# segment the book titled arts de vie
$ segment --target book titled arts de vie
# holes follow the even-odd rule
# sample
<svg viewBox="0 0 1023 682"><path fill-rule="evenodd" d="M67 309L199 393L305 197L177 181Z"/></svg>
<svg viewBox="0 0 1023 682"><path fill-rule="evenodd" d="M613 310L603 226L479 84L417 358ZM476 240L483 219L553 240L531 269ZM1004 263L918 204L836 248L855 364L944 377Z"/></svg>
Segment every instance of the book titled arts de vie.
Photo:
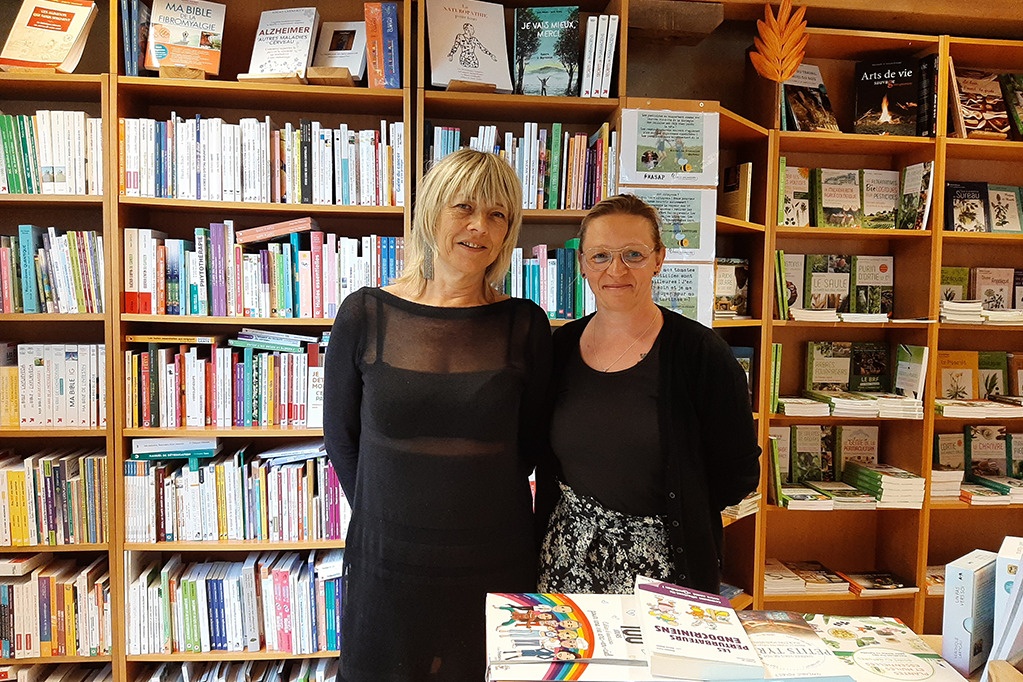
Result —
<svg viewBox="0 0 1023 682"><path fill-rule="evenodd" d="M145 62L145 68L158 71L161 66L170 66L194 68L212 75L219 74L223 34L225 26L226 5L204 0L155 0L152 7Z"/></svg>
<svg viewBox="0 0 1023 682"><path fill-rule="evenodd" d="M728 601L723 597L644 577L636 576L635 591L644 645L650 658L650 672L656 676L705 680L751 680L764 678L765 670L749 636Z"/></svg>

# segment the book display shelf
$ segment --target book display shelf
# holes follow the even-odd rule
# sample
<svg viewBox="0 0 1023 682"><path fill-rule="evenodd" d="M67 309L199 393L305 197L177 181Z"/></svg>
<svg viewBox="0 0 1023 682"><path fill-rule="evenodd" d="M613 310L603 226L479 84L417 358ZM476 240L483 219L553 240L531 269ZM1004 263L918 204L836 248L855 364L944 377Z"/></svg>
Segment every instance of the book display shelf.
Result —
<svg viewBox="0 0 1023 682"><path fill-rule="evenodd" d="M772 425L862 423L880 427L880 461L929 477L933 434L961 432L966 420L934 417L937 350L1014 350L1019 328L936 324L941 265L1023 267L1023 240L1018 235L943 233L942 187L947 180L1023 185L1023 143L955 139L946 123L949 84L939 78L936 138L780 131L778 89L748 72L741 106L732 110L713 101L715 93L681 91L676 99L648 98L627 80L640 70L629 68L629 0L581 2L579 15L617 14L621 24L609 98L554 97L445 90L431 86L426 3L399 2L401 89L241 82L262 10L296 5L288 0L228 1L228 23L219 75L206 80L123 76L120 3L99 1L101 11L76 74L0 73L0 108L6 114L33 114L40 109L75 109L104 120L103 195L0 195L0 235L14 235L22 223L95 232L104 238L104 313L0 314L0 341L22 344L74 343L102 345L106 350L104 428L0 427L0 446L23 458L49 448L105 450L108 500L101 520L109 531L101 543L0 548L0 553L47 551L85 565L100 556L108 559L112 646L108 655L49 657L44 662L112 663L116 681L129 682L159 662L333 657L337 652L290 654L275 651L130 654L127 578L142 565L180 554L183 562L242 561L252 551L324 551L341 545L338 541L285 542L223 541L157 543L129 542L124 467L134 438L162 436L218 437L229 452L248 444L253 453L302 438L322 437L322 429L286 427L137 428L129 426L124 355L139 346L125 339L131 335L232 336L245 326L317 337L332 325L328 318L185 316L129 312L125 299L125 229L149 228L175 239L193 240L195 228L233 219L236 230L312 215L322 231L342 237L401 236L410 229L415 184L427 167L434 126L458 126L465 134L486 123L521 136L524 120L591 136L606 122L614 129L624 108L717 111L720 117L720 168L751 161L753 173L749 220L717 218L716 254L750 261L750 319L715 321L714 327L732 346L753 346L752 407L764 444ZM143 197L118 193L123 174L118 165L118 118L168 119L172 117L270 120L279 128L310 118L326 125L380 130L381 121L399 124L404 137L404 206L353 206ZM984 509L959 502L927 503L919 510L806 512L773 507L764 498L757 513L726 524L724 579L750 595L736 606L857 615L896 615L919 632L940 633L942 600L919 593L866 598L851 594L764 596L765 559L816 560L840 571L891 571L923 586L926 566L945 563L977 547L996 549L1002 536L1023 524L1023 505ZM804 376L806 343L831 340L906 343L930 348L923 420L799 418L770 413L770 344L784 345L780 394L798 395ZM896 170L921 161L934 162L934 190L930 222L920 231L779 227L777 219L779 157L792 166ZM895 260L895 319L916 321L871 324L791 322L774 319L774 250L798 253L892 255ZM805 60L820 67L841 128L852 130L854 62L868 57L938 55L938 73L947 74L950 55L957 66L1023 72L1023 42L840 29L812 29ZM584 211L538 208L525 211L520 247L559 246L574 235ZM322 21L361 20L362 5L314 0ZM512 36L514 6L528 3L507 3L506 26ZM1023 418L1007 422L1008 431L1023 432Z"/></svg>

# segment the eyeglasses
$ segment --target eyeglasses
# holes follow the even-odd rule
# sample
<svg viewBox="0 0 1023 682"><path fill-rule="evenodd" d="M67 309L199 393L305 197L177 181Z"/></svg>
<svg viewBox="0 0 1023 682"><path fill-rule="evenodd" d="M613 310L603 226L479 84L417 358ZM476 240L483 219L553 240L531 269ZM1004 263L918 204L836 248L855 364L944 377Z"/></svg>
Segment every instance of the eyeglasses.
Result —
<svg viewBox="0 0 1023 682"><path fill-rule="evenodd" d="M602 247L595 247L582 252L583 259L587 266L596 271L602 271L608 268L614 259L615 254L618 254L622 262L629 268L633 269L642 267L647 261L654 251L651 247L640 244L631 244L619 249L610 249Z"/></svg>

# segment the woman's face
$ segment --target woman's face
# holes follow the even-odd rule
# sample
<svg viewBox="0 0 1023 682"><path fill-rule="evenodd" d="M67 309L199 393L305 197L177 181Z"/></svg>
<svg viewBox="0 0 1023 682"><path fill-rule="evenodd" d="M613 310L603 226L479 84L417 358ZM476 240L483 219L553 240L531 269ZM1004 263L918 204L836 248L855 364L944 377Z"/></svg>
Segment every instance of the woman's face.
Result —
<svg viewBox="0 0 1023 682"><path fill-rule="evenodd" d="M440 272L447 272L455 276L478 275L482 280L488 267L496 261L509 231L508 208L456 196L441 209L436 232L437 254L436 269Z"/></svg>
<svg viewBox="0 0 1023 682"><path fill-rule="evenodd" d="M659 270L663 260L663 252L653 251L654 246L651 234L651 226L647 219L640 216L621 214L612 214L599 217L589 222L586 230L581 267L595 296L598 309L624 311L651 300L653 275ZM588 262L587 254L591 254L595 248L614 253L611 262L604 270L598 270ZM630 246L640 247L637 251L651 252L647 259L634 267L627 267L623 258Z"/></svg>

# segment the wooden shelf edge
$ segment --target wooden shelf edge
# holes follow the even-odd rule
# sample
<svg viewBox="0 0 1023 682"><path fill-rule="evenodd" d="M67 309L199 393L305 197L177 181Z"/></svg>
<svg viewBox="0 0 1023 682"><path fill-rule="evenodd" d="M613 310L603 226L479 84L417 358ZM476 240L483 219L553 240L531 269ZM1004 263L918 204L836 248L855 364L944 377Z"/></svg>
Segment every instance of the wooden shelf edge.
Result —
<svg viewBox="0 0 1023 682"><path fill-rule="evenodd" d="M775 602L806 602L829 601L863 601L913 599L920 593L911 593L887 595L857 595L851 592L841 593L803 593L781 594L764 594L764 603Z"/></svg>
<svg viewBox="0 0 1023 682"><path fill-rule="evenodd" d="M316 428L281 427L237 427L227 428L205 427L157 428L123 428L123 437L168 437L201 434L207 436L238 437L240 438L253 437L304 436L322 436L324 430Z"/></svg>
<svg viewBox="0 0 1023 682"><path fill-rule="evenodd" d="M270 325L304 326L327 327L331 326L334 322L334 318L294 318L272 317L268 318L258 317L223 317L192 315L152 315L128 313L121 313L119 317L124 322L164 323L171 324L206 324L232 326Z"/></svg>
<svg viewBox="0 0 1023 682"><path fill-rule="evenodd" d="M102 428L72 428L50 427L48 428L0 428L0 438L42 438L65 437L105 437L110 429Z"/></svg>
<svg viewBox="0 0 1023 682"><path fill-rule="evenodd" d="M343 549L346 543L342 540L263 541L245 540L224 540L222 541L194 542L162 542L152 543L124 542L123 549L127 551L150 552L172 551L177 552L243 551L282 550L290 551L320 549Z"/></svg>
<svg viewBox="0 0 1023 682"><path fill-rule="evenodd" d="M287 652L263 650L259 652L216 651L197 653L186 653L127 655L126 660L130 662L176 662L197 661L218 662L224 660L298 660L310 658L332 658L340 656L340 652L336 651L317 652L306 654L295 654Z"/></svg>
<svg viewBox="0 0 1023 682"><path fill-rule="evenodd" d="M50 552L54 553L77 552L104 552L109 551L110 547L108 543L94 543L90 544L41 545L13 546L0 546L0 554L18 554L22 553L31 554L45 553Z"/></svg>
<svg viewBox="0 0 1023 682"><path fill-rule="evenodd" d="M144 206L150 209L167 209L215 211L220 210L238 212L255 212L263 214L282 213L296 213L308 215L336 214L343 216L375 216L388 215L403 216L405 208L400 206L364 206L320 204L268 203L212 201L146 197L130 197L118 194L117 199L119 204L127 206Z"/></svg>
<svg viewBox="0 0 1023 682"><path fill-rule="evenodd" d="M3 659L3 664L17 666L39 664L55 664L78 663L84 664L97 663L108 663L113 660L111 655L107 654L99 656L58 656Z"/></svg>

